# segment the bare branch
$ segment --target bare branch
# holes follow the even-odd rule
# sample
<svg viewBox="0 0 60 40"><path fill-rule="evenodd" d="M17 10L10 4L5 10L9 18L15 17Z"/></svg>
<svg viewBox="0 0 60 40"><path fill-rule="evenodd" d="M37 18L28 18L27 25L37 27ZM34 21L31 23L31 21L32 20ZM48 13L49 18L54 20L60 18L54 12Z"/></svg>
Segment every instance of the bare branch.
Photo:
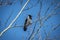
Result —
<svg viewBox="0 0 60 40"><path fill-rule="evenodd" d="M57 25L56 24L54 28L52 28L53 31L60 27L60 24Z"/></svg>
<svg viewBox="0 0 60 40"><path fill-rule="evenodd" d="M38 4L40 0L38 0L37 3L36 3L33 5L30 3L32 6L31 7L27 7L27 8L22 11L24 11L28 10L34 7Z"/></svg>
<svg viewBox="0 0 60 40"><path fill-rule="evenodd" d="M58 4L53 11L52 9L52 12L47 15L47 16L43 18L44 20L45 21L46 21L54 15L57 15L57 13L53 13L59 8L60 8L60 6ZM59 13L58 12L58 14L59 14Z"/></svg>
<svg viewBox="0 0 60 40"><path fill-rule="evenodd" d="M15 4L17 1L18 0L16 0L12 2L10 0L6 0L5 2L2 1L4 0L0 1L0 7L3 6Z"/></svg>
<svg viewBox="0 0 60 40"><path fill-rule="evenodd" d="M31 38L34 33L35 27L37 22L36 20L34 27L34 28L29 38L27 39L29 40L33 40Z"/></svg>
<svg viewBox="0 0 60 40"><path fill-rule="evenodd" d="M32 40L34 37L38 33L40 28L41 28L42 24L40 13L42 8L42 1L40 1L40 5L41 5L41 7L39 11L38 16L39 18L38 19L39 22L39 21L41 26L39 26L36 32L33 31L30 37L29 37L29 40ZM35 25L36 26L36 24ZM34 29L33 30L34 30Z"/></svg>
<svg viewBox="0 0 60 40"><path fill-rule="evenodd" d="M13 10L11 13L4 24L2 25L5 26L7 24L13 13Z"/></svg>
<svg viewBox="0 0 60 40"><path fill-rule="evenodd" d="M47 9L44 14L46 17L46 15L50 8L52 6L56 3L52 2L51 3L47 8Z"/></svg>
<svg viewBox="0 0 60 40"><path fill-rule="evenodd" d="M22 5L23 1L24 0L20 0L21 5Z"/></svg>
<svg viewBox="0 0 60 40"><path fill-rule="evenodd" d="M48 32L46 37L45 40L48 39L48 38L52 32L56 30L56 29L60 27L60 24L56 25L54 25L49 32Z"/></svg>
<svg viewBox="0 0 60 40"><path fill-rule="evenodd" d="M11 28L12 24L15 22L20 15L23 10L28 3L30 1L28 0L27 1L22 8L15 18L14 18L7 28L3 30L0 34L0 36L6 31L10 28Z"/></svg>

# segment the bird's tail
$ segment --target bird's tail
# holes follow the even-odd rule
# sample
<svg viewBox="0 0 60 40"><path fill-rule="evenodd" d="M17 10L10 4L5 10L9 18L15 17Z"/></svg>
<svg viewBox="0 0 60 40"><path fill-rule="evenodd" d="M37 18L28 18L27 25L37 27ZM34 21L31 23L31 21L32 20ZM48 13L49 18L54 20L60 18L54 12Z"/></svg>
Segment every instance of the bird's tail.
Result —
<svg viewBox="0 0 60 40"><path fill-rule="evenodd" d="M24 29L25 32L27 29L27 27L25 25L23 29Z"/></svg>

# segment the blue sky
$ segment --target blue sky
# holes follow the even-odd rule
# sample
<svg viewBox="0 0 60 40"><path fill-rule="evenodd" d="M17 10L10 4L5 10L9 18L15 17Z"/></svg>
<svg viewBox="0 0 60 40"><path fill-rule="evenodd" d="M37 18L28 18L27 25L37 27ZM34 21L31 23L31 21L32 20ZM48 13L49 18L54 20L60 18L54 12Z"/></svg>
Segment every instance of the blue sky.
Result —
<svg viewBox="0 0 60 40"><path fill-rule="evenodd" d="M60 0L41 0L42 1L42 7L41 7L41 5L38 3L38 4L36 4L38 0L30 0L30 1L24 9L27 9L28 7L31 7L33 5L36 4L34 7L28 10L26 10L22 12L21 15L18 17L18 19L14 22L14 24L11 26L14 27L15 25L18 25L18 26L24 26L24 22L25 22L25 20L29 14L32 15L32 21L35 21L36 19L38 19L37 15L38 16L39 11L41 11L40 13L42 14L40 14L41 18L43 18L44 16L48 16L48 14L50 14L54 8L58 5L59 2L60 2ZM0 32L2 32L4 29L7 28L8 25L11 23L12 20L16 17L17 14L18 14L21 9L26 2L27 0L23 0L23 3L21 5L20 0L18 0L13 4L11 5L0 6ZM32 25L28 26L28 28L26 32L23 30L23 27L15 27L15 28L12 28L8 30L0 37L0 40L28 40L29 36L30 36L33 30L35 23L33 23ZM41 40L44 40L44 38L46 38L46 35L44 34L44 30L46 30L46 33L48 33L52 29L53 26L55 27L55 25L57 25L60 24L60 18L59 17L60 17L60 14L59 14L60 13L59 11L60 11L60 5L59 5L59 8L52 13L57 13L57 15L53 15L51 18L48 19L47 21L44 22L44 25L42 26L42 28L40 28L40 32L35 35L34 40L37 40L38 39L38 35L41 35ZM57 37L56 40L60 40L59 36L60 37L60 27L57 28L57 30L53 31L51 33L49 37L50 38L52 39L55 38L55 36ZM39 24L39 21L36 23L35 30L34 30L35 33L37 30L38 27L39 27L40 24ZM45 14L46 11L49 6L51 4L51 2L54 2L54 4L51 5L49 10L47 11L47 13ZM16 0L10 0L12 2ZM42 8L40 9L40 7ZM11 17L9 18L9 16ZM42 21L44 21L43 19ZM7 21L7 23L6 22ZM4 0L3 0L4 1ZM11 16L10 15L11 15ZM9 19L8 19L9 18ZM6 24L5 23L6 23Z"/></svg>

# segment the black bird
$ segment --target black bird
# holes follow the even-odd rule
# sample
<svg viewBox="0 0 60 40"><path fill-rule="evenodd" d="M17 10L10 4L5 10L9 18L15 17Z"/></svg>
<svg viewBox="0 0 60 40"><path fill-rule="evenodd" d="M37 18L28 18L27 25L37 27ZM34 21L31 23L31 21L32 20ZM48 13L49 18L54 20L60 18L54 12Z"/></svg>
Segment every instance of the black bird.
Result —
<svg viewBox="0 0 60 40"><path fill-rule="evenodd" d="M24 31L26 31L28 26L32 23L32 16L30 15L29 14L25 21L24 26L23 30L24 28Z"/></svg>

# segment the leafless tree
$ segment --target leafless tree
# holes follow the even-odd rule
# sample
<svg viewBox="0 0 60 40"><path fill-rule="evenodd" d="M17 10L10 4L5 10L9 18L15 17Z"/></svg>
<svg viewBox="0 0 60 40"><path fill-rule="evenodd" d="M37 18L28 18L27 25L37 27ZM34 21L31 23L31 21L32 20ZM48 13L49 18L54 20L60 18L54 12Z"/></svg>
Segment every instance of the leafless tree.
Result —
<svg viewBox="0 0 60 40"><path fill-rule="evenodd" d="M34 27L31 34L30 34L29 37L27 38L28 40L33 40L34 38L38 34L37 38L38 37L38 40L42 40L41 33L40 33L40 29L44 27L45 28L45 25L44 24L45 22L48 22L48 20L54 16L55 17L55 15L60 15L60 13L57 13L56 10L58 10L60 8L60 2L57 3L56 0L54 0L51 2L50 5L47 7L47 10L45 12L43 17L41 17L41 11L42 11L42 7L44 7L42 6L43 5L43 2L44 0L41 1L41 0L39 0L36 2L36 4L32 5L32 3L31 2L29 2L31 6L32 5L30 8L28 5L27 8L23 10L23 12L26 11L36 6L38 3L40 6L39 7L41 8L39 10L37 14L37 18L36 18L37 20L36 20L32 23L31 26L33 23L36 23L34 24ZM60 27L60 23L58 25L54 25L52 26L52 23L49 22L52 28L50 30L47 34L46 30L43 29L43 32L44 32L45 36L47 36L44 38L44 40L57 40L54 38L54 39L49 38L49 37L53 31L54 31ZM57 5L51 11L50 13L47 12L50 10L51 6L53 6L55 4ZM16 25L15 23L14 27L11 28L23 27L23 25ZM39 22L39 26L37 28L35 32L36 24L37 22ZM11 17L12 14L8 18L5 24L6 25L10 17ZM24 0L20 0L20 2L22 4ZM2 3L0 2L0 5L2 5ZM47 28L48 26L46 26ZM11 3L11 4L13 4ZM49 14L47 15L47 14ZM47 25L49 25L47 24Z"/></svg>

